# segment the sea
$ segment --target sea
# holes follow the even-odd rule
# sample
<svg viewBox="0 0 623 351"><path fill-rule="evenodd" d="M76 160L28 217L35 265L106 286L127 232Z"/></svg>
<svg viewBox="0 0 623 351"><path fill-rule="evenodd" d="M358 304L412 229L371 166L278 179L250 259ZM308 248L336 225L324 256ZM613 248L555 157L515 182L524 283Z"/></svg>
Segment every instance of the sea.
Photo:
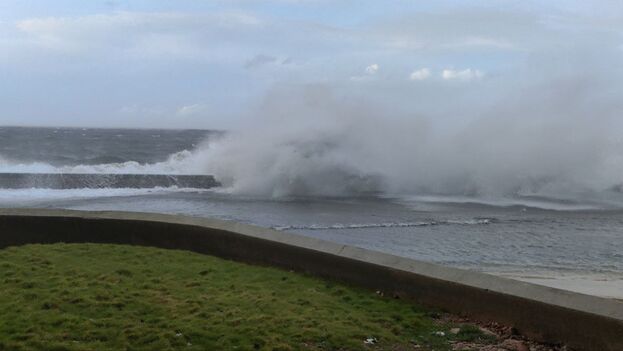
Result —
<svg viewBox="0 0 623 351"><path fill-rule="evenodd" d="M602 200L564 199L533 196L480 197L476 195L441 195L421 193L376 193L292 196L264 196L230 191L225 187L204 188L193 183L150 183L78 182L62 185L40 182L17 187L2 176L17 174L23 178L36 174L70 174L91 179L88 175L166 175L173 179L177 176L190 175L208 176L198 166L187 167L189 158L202 157L194 151L221 137L226 132L198 130L111 129L0 127L0 207L41 208L57 208L81 210L115 210L179 214L242 222L449 266L463 268L583 293L623 300L623 196L620 189L614 189Z"/></svg>

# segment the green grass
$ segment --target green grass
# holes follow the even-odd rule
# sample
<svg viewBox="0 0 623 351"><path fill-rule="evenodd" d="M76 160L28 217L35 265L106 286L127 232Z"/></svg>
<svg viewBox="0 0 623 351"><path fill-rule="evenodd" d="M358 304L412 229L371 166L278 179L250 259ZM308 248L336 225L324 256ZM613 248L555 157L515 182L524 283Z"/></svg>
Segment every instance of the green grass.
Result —
<svg viewBox="0 0 623 351"><path fill-rule="evenodd" d="M0 350L329 350L412 350L417 343L422 349L447 350L451 339L463 340L466 336L480 338L480 334L472 329L452 337L448 332L452 325L442 325L433 319L434 314L406 302L379 296L371 291L347 286L273 268L252 266L188 252L116 245L86 244L56 244L52 245L30 245L0 250ZM364 345L364 339L373 337L379 341L373 345Z"/></svg>

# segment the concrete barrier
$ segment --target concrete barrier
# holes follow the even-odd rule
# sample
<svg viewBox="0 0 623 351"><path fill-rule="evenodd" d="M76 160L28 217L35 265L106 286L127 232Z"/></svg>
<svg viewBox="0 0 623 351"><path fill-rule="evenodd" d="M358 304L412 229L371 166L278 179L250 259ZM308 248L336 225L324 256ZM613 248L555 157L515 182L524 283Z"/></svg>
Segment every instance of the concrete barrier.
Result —
<svg viewBox="0 0 623 351"><path fill-rule="evenodd" d="M220 184L211 175L180 175L158 174L96 174L60 173L0 173L0 188L7 189L41 188L48 189L70 189L93 188L99 189L106 188L140 188L171 187L207 189L215 187Z"/></svg>
<svg viewBox="0 0 623 351"><path fill-rule="evenodd" d="M611 300L433 264L259 227L210 219L169 215L121 212L91 212L33 209L0 209L0 248L30 243L79 242L129 244L188 250L250 263L275 266L337 280L381 291L388 294L477 319L494 321L515 327L521 333L536 340L554 343L564 343L576 350L599 351L623 351L623 303Z"/></svg>

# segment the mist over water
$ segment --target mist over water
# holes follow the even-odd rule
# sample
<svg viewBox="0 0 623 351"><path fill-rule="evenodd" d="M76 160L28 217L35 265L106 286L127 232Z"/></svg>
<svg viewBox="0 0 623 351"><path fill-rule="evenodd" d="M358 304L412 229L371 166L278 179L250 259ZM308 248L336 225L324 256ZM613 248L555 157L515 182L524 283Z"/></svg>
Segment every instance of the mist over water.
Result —
<svg viewBox="0 0 623 351"><path fill-rule="evenodd" d="M192 152L193 164L205 167L204 172L215 175L231 192L272 197L295 195L349 195L374 193L397 194L431 194L491 197L530 195L579 198L609 191L623 183L623 99L612 93L620 84L608 79L572 75L528 85L517 80L515 86L504 85L494 78L458 92L456 98L442 95L449 89L436 87L438 95L431 101L425 101L411 113L373 102L344 95L328 85L290 86L275 90L264 102L254 125L231 133ZM470 103L471 96L490 98L487 102ZM431 105L439 107L434 112Z"/></svg>

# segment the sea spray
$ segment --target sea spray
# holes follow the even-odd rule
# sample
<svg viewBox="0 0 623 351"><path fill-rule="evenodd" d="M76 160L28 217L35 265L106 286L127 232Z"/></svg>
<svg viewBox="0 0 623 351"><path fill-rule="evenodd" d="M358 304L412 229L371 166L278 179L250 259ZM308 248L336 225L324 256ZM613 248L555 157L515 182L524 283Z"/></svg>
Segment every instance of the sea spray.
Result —
<svg viewBox="0 0 623 351"><path fill-rule="evenodd" d="M195 157L204 157L205 173L214 174L231 192L272 197L307 195L347 195L368 194L372 192L485 196L552 195L605 191L622 182L623 166L620 120L606 114L595 116L589 113L584 96L570 96L568 91L548 91L547 97L527 93L514 103L492 102L488 109L463 110L463 117L471 122L448 128L448 122L424 117L398 113L356 100L338 98L332 94L331 88L314 86L294 90L274 92L257 114L257 122L251 127L231 133L197 151ZM600 110L612 110L623 105L620 101L601 102L612 106L599 106Z"/></svg>

